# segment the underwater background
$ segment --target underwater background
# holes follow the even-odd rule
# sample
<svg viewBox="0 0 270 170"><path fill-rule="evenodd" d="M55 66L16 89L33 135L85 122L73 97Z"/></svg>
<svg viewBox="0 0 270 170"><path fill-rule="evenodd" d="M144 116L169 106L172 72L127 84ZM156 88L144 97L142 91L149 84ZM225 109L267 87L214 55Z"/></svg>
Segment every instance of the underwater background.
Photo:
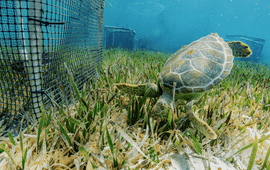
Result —
<svg viewBox="0 0 270 170"><path fill-rule="evenodd" d="M210 33L218 33L224 40L227 35L239 35L262 39L265 40L259 61L260 62L270 65L270 0L182 0L148 0L111 0L105 3L104 14L104 26L112 26L131 29L136 32L136 39L142 39L146 42L148 47L155 51L174 53L184 45L186 45Z"/></svg>
<svg viewBox="0 0 270 170"><path fill-rule="evenodd" d="M0 90L0 153L0 170L13 169L122 169L161 169L191 169L234 170L238 169L257 170L270 170L270 85L270 58L269 37L270 1L240 0L167 0L146 1L136 0L106 0L103 9L104 0L86 0L56 1L50 0L44 1L44 20L38 21L46 24L29 28L28 19L36 22L36 18L28 18L28 3L35 1L7 1L0 0L1 23L4 29L0 28L0 43L4 44L0 49L0 83L4 84ZM171 55L182 47L210 34L217 33L226 41L232 41L235 35L249 45L253 51L254 62L243 62L236 58L229 75L211 89L205 92L201 98L194 102L182 101L175 95L175 85L173 89L172 103L173 109L165 109L165 113L156 117L155 107L159 100L162 91L156 89L155 97L149 95L147 87L155 87L159 83L157 73L168 73L162 66ZM33 115L29 108L37 98L31 94L40 92L46 94L48 103L40 104L41 117L33 126L27 123L23 126L24 120L30 121ZM18 48L24 44L18 33L21 22L27 26L21 33L25 34L27 49L19 53ZM36 35L38 28L42 27L44 36L37 37L27 34L35 29ZM43 54L37 56L32 48L37 45L44 48ZM201 67L212 74L219 69L205 65ZM37 83L32 83L32 69L40 66L34 79ZM187 83L195 82L199 84L207 78L196 78ZM102 38L102 24L103 10L104 9L104 30ZM39 44L31 43L42 38L45 42ZM18 54L32 54L29 61L23 58L27 55ZM37 87L41 84L45 88L38 92ZM168 94L168 89L163 89L163 94ZM67 17L65 23L61 20L63 16ZM44 22L47 19L60 22ZM34 67L33 61L41 63ZM95 10L97 15L91 16ZM177 83L179 79L172 78ZM43 10L36 10L41 14ZM177 63L181 67L182 61ZM140 94L130 94L136 92Z"/></svg>

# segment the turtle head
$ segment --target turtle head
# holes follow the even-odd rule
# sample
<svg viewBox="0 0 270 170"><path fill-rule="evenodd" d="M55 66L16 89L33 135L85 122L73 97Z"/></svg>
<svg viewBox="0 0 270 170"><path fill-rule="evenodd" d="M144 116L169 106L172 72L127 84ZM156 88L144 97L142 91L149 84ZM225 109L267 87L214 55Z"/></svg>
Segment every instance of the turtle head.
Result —
<svg viewBox="0 0 270 170"><path fill-rule="evenodd" d="M170 93L165 91L164 90L162 94L155 105L152 110L156 116L157 115L160 116L165 114L165 107L169 110L171 109L171 105L173 101L173 95Z"/></svg>
<svg viewBox="0 0 270 170"><path fill-rule="evenodd" d="M240 41L231 41L233 42L228 42L228 44L232 51L234 56L237 57L245 58L249 57L252 53L252 52L248 45Z"/></svg>

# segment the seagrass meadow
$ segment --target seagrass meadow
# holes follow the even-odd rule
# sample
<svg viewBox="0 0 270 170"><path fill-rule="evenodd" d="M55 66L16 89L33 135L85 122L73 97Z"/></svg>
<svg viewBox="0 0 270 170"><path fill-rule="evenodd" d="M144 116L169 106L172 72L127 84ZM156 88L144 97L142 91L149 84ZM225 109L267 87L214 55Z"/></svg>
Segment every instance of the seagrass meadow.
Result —
<svg viewBox="0 0 270 170"><path fill-rule="evenodd" d="M115 88L115 83L123 83L138 84L150 82L157 82L157 76L166 60L172 54L136 50L110 49L103 51L103 61L98 78L95 82L91 81L84 85L82 92L78 90L69 71L70 80L74 90L72 99L76 104L69 106L63 100L62 104L53 108L46 115L44 108L39 123L29 127L20 133L17 137L13 137L10 133L8 138L0 137L0 169L34 169L74 169L78 170L93 169L169 169L172 164L169 154L176 153L185 154L189 157L196 156L206 162L207 168L211 169L209 162L212 156L219 157L231 164L237 169L247 169L251 170L270 169L270 161L268 160L270 152L270 133L269 128L270 102L269 98L270 94L270 71L269 66L250 62L234 61L234 65L230 75L211 90L206 92L202 98L194 103L194 113L210 125L217 135L217 139L209 140L203 135L188 121L184 122L180 130L175 130L178 120L185 115L185 102L176 103L176 112L167 111L165 116L161 119L152 116L151 110L158 99L127 95ZM192 154L184 152L190 150ZM4 123L0 121L1 127Z"/></svg>

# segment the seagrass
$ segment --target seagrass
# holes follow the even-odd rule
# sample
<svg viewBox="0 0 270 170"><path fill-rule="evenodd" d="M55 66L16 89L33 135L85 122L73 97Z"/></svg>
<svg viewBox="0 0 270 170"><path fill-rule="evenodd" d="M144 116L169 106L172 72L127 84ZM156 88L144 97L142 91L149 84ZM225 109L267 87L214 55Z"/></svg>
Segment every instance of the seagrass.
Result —
<svg viewBox="0 0 270 170"><path fill-rule="evenodd" d="M108 169L159 169L172 167L171 153L182 153L190 158L195 157L208 161L207 159L216 156L226 160L236 168L248 169L252 148L256 133L258 140L257 152L253 166L254 169L261 169L265 161L265 167L269 166L269 161L265 159L270 142L268 117L270 109L269 97L270 91L269 81L270 75L269 66L248 62L240 62L236 61L231 74L220 84L205 94L198 102L194 103L194 114L209 124L217 135L217 139L212 140L202 137L189 122L180 131L175 131L176 121L185 115L185 102L177 102L175 111L171 115L171 121L168 122L170 113L169 112L163 121L159 122L151 116L151 111L157 100L156 98L147 98L136 96L130 96L119 91L113 84L123 82L129 83L134 82L142 83L158 81L153 73L159 71L170 54L144 51L127 51L120 49L104 50L102 69L96 83L86 84L78 96L74 93L74 98L80 97L76 105L68 106L65 102L59 115L56 111L52 112L51 122L47 124L48 116L41 128L37 125L22 133L23 154L27 150L27 156L24 164L26 169L42 167L46 169L72 169L81 168L92 169L96 167ZM22 154L19 136L14 139L16 145L12 145L11 139L0 137L0 146L6 148L15 163L11 159L5 151L0 150L0 167L4 169L8 167L22 167ZM191 132L199 144L198 148L189 134ZM40 129L39 146L37 150L38 129ZM75 122L74 129L69 125ZM147 156L144 160L141 151ZM200 147L202 154L197 153ZM135 142L136 146L131 145ZM110 137L108 138L107 131Z"/></svg>

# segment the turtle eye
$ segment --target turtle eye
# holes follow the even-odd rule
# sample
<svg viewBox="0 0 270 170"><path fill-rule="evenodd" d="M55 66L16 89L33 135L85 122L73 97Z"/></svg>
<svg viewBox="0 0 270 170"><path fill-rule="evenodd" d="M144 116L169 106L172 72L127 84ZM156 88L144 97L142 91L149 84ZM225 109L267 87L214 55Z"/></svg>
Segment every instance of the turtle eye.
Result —
<svg viewBox="0 0 270 170"><path fill-rule="evenodd" d="M165 109L166 105L163 103L159 105L160 109L163 110Z"/></svg>
<svg viewBox="0 0 270 170"><path fill-rule="evenodd" d="M164 102L161 106L161 109L164 110L165 110L166 106L167 107L165 103Z"/></svg>

